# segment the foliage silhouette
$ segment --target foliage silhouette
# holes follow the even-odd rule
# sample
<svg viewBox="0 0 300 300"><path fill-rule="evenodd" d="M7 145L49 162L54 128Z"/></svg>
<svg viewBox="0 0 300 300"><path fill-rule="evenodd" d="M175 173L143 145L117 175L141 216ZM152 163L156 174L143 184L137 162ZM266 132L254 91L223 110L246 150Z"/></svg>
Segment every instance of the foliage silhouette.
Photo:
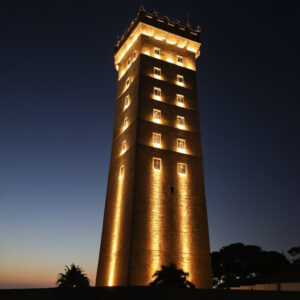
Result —
<svg viewBox="0 0 300 300"><path fill-rule="evenodd" d="M214 279L214 287L223 287L237 285L249 285L257 283L261 283L287 281L291 281L295 279L295 274L291 274L291 264L283 254L273 251L263 251L260 247L251 245L244 245L241 243L235 243L221 248L219 252L214 252L211 254Z"/></svg>
<svg viewBox="0 0 300 300"><path fill-rule="evenodd" d="M295 257L300 256L300 246L296 247L294 247L288 250L287 253L288 253L293 257Z"/></svg>
<svg viewBox="0 0 300 300"><path fill-rule="evenodd" d="M187 280L188 275L190 274L185 272L181 269L177 269L175 264L171 263L167 266L162 265L160 270L156 271L153 275L152 277L156 277L155 278L150 284L151 287L169 287L190 288L195 288L195 285L191 282Z"/></svg>
<svg viewBox="0 0 300 300"><path fill-rule="evenodd" d="M75 266L75 264L71 264L71 266L65 266L65 273L59 273L58 275L58 279L56 283L57 286L61 288L69 288L84 287L88 287L90 286L89 279L87 276L79 266Z"/></svg>

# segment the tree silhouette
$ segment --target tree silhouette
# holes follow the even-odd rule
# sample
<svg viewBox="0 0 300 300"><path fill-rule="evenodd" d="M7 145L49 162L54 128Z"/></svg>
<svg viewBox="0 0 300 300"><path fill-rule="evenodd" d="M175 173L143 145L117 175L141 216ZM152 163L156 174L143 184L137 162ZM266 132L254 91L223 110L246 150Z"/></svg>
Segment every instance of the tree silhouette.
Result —
<svg viewBox="0 0 300 300"><path fill-rule="evenodd" d="M152 277L156 277L155 278L150 284L151 287L170 287L191 288L195 288L195 285L191 282L187 280L189 273L185 273L182 269L177 269L175 264L171 263L167 266L162 265L160 270L156 271L153 275Z"/></svg>
<svg viewBox="0 0 300 300"><path fill-rule="evenodd" d="M58 279L55 284L59 287L64 288L88 287L90 286L89 281L89 279L83 271L79 266L75 266L75 264L71 264L71 266L65 266L65 273L59 273L58 275Z"/></svg>

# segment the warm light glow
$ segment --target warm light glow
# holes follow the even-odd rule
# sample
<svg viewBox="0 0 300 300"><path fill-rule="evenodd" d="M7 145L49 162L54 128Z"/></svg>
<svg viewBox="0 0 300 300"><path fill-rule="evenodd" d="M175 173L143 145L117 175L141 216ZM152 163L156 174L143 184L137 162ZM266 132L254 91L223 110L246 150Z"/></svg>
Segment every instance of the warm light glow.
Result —
<svg viewBox="0 0 300 300"><path fill-rule="evenodd" d="M123 130L125 131L127 129L128 125L128 119L126 116L124 120Z"/></svg>
<svg viewBox="0 0 300 300"><path fill-rule="evenodd" d="M126 110L128 107L130 103L129 95L128 94L125 98L124 110Z"/></svg>
<svg viewBox="0 0 300 300"><path fill-rule="evenodd" d="M186 164L180 163L178 165L178 183L179 201L178 206L179 224L178 228L179 230L180 252L181 259L180 260L182 263L181 268L190 275L189 280L193 282L192 272L191 271L192 264L190 252L191 238L192 228L191 230L189 222L191 215L189 205L189 184L188 179L187 168L185 174L179 173L179 165L185 165L186 168Z"/></svg>
<svg viewBox="0 0 300 300"><path fill-rule="evenodd" d="M177 128L181 129L185 129L185 118L182 116L177 116Z"/></svg>
<svg viewBox="0 0 300 300"><path fill-rule="evenodd" d="M121 165L119 173L119 177L116 195L115 208L114 212L112 230L113 234L112 235L110 256L109 262L108 273L109 271L108 277L108 281L107 285L112 286L116 285L115 279L116 267L117 253L120 247L119 242L120 233L121 225L121 214L123 195L124 174L125 170L124 169L124 165Z"/></svg>
<svg viewBox="0 0 300 300"><path fill-rule="evenodd" d="M161 148L161 135L162 134L153 132L152 139L153 146L157 148Z"/></svg>
<svg viewBox="0 0 300 300"><path fill-rule="evenodd" d="M184 107L184 95L177 94L176 96L177 100L177 105L183 107Z"/></svg>
<svg viewBox="0 0 300 300"><path fill-rule="evenodd" d="M153 109L153 122L158 123L160 124L161 122L161 111L157 109Z"/></svg>
<svg viewBox="0 0 300 300"><path fill-rule="evenodd" d="M154 71L153 74L154 78L159 79L161 79L161 69L156 67L154 67Z"/></svg>
<svg viewBox="0 0 300 300"><path fill-rule="evenodd" d="M148 283L152 280L153 273L159 269L162 263L161 258L161 235L160 233L163 227L164 229L161 206L162 207L163 192L162 189L163 186L162 177L163 176L162 171L161 158L153 158L153 168L151 168L151 179L150 184L151 188L149 218L150 216L150 241L151 255L149 256L150 262L150 266L148 276Z"/></svg>
<svg viewBox="0 0 300 300"><path fill-rule="evenodd" d="M181 86L184 86L184 77L181 75L177 75L177 84Z"/></svg>
<svg viewBox="0 0 300 300"><path fill-rule="evenodd" d="M177 151L182 153L186 153L186 143L184 139L179 139L178 137L177 142Z"/></svg>
<svg viewBox="0 0 300 300"><path fill-rule="evenodd" d="M153 99L161 101L161 90L160 88L154 87L153 94Z"/></svg>
<svg viewBox="0 0 300 300"><path fill-rule="evenodd" d="M156 48L155 46L154 51L154 56L158 58L160 58L160 54L161 52L160 48Z"/></svg>
<svg viewBox="0 0 300 300"><path fill-rule="evenodd" d="M126 140L122 142L121 153L122 154L124 154L126 152L127 144Z"/></svg>

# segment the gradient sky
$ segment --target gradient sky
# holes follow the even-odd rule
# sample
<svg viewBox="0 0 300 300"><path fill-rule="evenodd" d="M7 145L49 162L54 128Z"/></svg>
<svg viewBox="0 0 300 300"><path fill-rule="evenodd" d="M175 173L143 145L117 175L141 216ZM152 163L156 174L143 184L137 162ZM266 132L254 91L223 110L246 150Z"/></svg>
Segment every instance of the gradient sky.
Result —
<svg viewBox="0 0 300 300"><path fill-rule="evenodd" d="M45 287L54 285L58 273L63 271L64 266L73 262L82 266L94 283L99 249L112 136L116 89L116 73L113 62L114 44L118 35L122 35L136 14L141 1L65 1L15 1L0 2L0 288L17 287ZM266 250L285 251L300 244L300 213L299 100L299 52L299 8L289 0L280 5L277 1L143 1L146 9L151 12L156 8L160 16L168 15L172 20L179 19L184 25L187 20L187 7L190 6L190 22L193 27L199 24L203 31L202 52L197 65L198 88L211 248L215 250L234 242L259 245Z"/></svg>

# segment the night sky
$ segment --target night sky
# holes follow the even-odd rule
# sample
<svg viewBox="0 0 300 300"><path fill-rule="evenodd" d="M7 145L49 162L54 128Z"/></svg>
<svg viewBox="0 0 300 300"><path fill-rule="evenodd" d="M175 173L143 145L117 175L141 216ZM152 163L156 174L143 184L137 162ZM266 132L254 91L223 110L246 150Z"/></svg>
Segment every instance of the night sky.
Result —
<svg viewBox="0 0 300 300"><path fill-rule="evenodd" d="M114 46L117 36L122 34L136 15L141 1L65 1L11 1L0 1L0 288L54 286L57 274L63 271L65 265L73 262L82 266L94 284L100 241L112 137L117 75L113 62ZM264 249L282 252L300 244L300 195L299 118L300 80L299 10L294 1L246 1L152 1L143 1L147 11L157 10L160 16L168 15L171 20L179 19L185 25L189 6L191 27L201 26L203 31L203 47L197 66L198 94L202 137L211 249L218 250L223 246L236 242L259 245Z"/></svg>

